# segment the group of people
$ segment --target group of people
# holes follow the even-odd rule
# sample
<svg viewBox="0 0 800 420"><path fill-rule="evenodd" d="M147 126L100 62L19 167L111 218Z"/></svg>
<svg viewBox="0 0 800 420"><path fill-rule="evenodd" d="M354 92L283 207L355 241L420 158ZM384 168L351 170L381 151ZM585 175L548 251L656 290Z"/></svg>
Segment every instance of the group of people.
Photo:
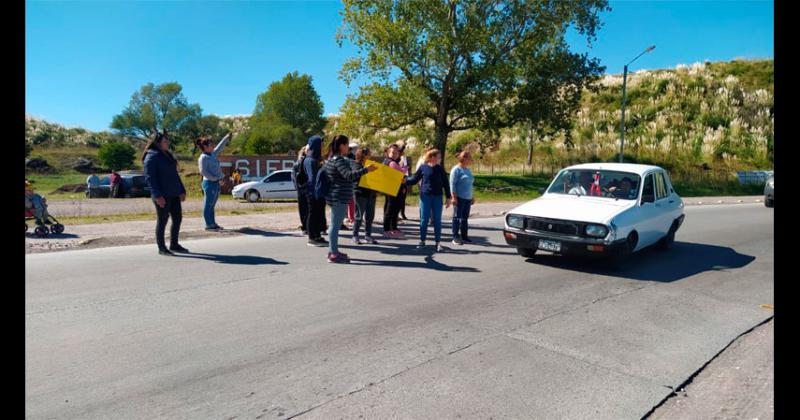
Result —
<svg viewBox="0 0 800 420"><path fill-rule="evenodd" d="M109 176L109 185L110 187L109 198L119 198L124 194L121 174L116 171L112 170ZM95 198L99 197L102 183L96 172L92 172L87 179L87 193L89 198Z"/></svg>
<svg viewBox="0 0 800 420"><path fill-rule="evenodd" d="M358 244L379 244L373 236L373 224L378 192L358 186L361 177L379 168L368 161L381 161L368 147L352 144L346 135L335 135L327 145L323 157L323 139L319 136L310 137L307 144L300 152L291 174L297 193L301 227L307 237L307 245L328 248L327 261L335 263L349 262L348 255L339 251L339 234L346 218L352 219L353 243ZM410 187L420 184L420 239L417 249L426 247L428 226L433 223L436 252L441 252L442 211L454 205L453 226L453 244L471 243L468 233L468 221L471 205L475 202L472 193L473 176L470 170L471 156L467 151L457 154L458 163L448 175L442 166L441 153L435 149L426 151L412 176L410 172L410 159L403 156L404 145L390 144L383 152L382 163L403 174L403 181L396 195L386 195L383 225L385 238L403 238L397 226L399 217L405 218L405 201ZM160 255L189 252L179 242L179 234L182 217L181 203L185 200L186 190L179 175L177 161L169 149L169 139L166 133L158 132L148 142L142 157L145 177L156 209L156 241ZM218 156L232 136L230 132L215 145L206 137L197 139L194 144L203 152L198 159L204 197L204 218L207 231L218 231L222 229L216 222L214 209L225 177L220 166ZM171 218L170 245L166 246L165 238L166 222ZM326 218L326 207L330 207L330 224ZM328 241L322 237L327 230Z"/></svg>
<svg viewBox="0 0 800 420"><path fill-rule="evenodd" d="M373 235L373 224L378 192L358 185L361 177L377 168L373 164L367 164L367 160L376 161L381 157L376 157L368 147L351 144L345 135L337 135L329 144L324 161L322 155L322 137L312 136L308 143L300 152L292 171L292 176L298 195L298 207L301 223L301 228L308 238L308 246L328 247L327 259L331 262L348 262L350 257L338 250L338 237L349 208L353 208L353 243L358 244L378 244ZM470 207L474 202L472 194L473 175L470 170L471 158L469 152L462 152L457 157L459 162L448 176L441 164L441 153L434 149L425 151L414 175L410 174L409 159L403 156L404 144L391 144L383 150L383 164L402 173L404 181L395 195L385 194L383 225L384 237L398 240L404 236L398 227L399 217L405 218L404 210L406 198L410 187L420 183L420 240L417 249L426 247L428 227L432 221L434 230L435 248L438 253L444 250L441 244L442 213L444 208L454 204L453 231L453 244L471 243L468 233L468 222ZM326 223L326 203L331 209L330 223ZM329 241L321 236L326 229ZM363 239L361 235L362 225L364 229Z"/></svg>

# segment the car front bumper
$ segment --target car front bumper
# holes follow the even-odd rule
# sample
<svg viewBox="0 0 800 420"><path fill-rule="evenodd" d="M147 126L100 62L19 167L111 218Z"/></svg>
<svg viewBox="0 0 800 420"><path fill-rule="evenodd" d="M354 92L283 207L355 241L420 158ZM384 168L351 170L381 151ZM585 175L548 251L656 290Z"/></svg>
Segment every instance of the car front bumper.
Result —
<svg viewBox="0 0 800 420"><path fill-rule="evenodd" d="M608 242L603 239L598 239L574 237L563 237L552 235L548 235L537 232L519 230L506 228L503 231L507 244L520 248L535 249L570 256L577 256L600 257L616 255L623 250L626 244L624 238L613 242ZM560 251L556 252L539 248L539 241L543 239L560 242Z"/></svg>
<svg viewBox="0 0 800 420"><path fill-rule="evenodd" d="M232 191L231 193L233 198L238 199L244 199L244 191L242 190L238 190L236 191Z"/></svg>

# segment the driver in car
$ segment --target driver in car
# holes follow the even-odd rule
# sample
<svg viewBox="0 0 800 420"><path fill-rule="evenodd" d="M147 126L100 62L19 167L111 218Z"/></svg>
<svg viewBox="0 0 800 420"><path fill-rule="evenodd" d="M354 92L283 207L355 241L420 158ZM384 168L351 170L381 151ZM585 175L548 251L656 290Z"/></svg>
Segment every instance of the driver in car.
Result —
<svg viewBox="0 0 800 420"><path fill-rule="evenodd" d="M616 197L619 198L629 198L631 192L632 184L631 180L626 177L621 180L619 187L613 186L608 190Z"/></svg>

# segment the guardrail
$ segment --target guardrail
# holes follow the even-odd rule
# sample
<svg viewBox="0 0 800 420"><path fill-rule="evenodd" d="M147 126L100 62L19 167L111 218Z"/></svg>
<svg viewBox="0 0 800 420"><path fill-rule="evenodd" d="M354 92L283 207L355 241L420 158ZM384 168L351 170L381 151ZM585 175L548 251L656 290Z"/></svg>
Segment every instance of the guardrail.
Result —
<svg viewBox="0 0 800 420"><path fill-rule="evenodd" d="M765 184L770 177L774 176L774 171L738 171L737 174L739 182L743 185L748 184Z"/></svg>

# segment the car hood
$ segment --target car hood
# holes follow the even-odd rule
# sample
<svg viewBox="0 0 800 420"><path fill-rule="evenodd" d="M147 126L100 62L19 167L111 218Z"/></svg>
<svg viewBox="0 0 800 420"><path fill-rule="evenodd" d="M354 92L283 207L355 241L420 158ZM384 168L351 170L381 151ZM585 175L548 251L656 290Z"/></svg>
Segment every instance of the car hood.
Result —
<svg viewBox="0 0 800 420"><path fill-rule="evenodd" d="M245 189L253 187L256 187L261 182L250 181L248 182L242 183L234 187L233 190L238 190Z"/></svg>
<svg viewBox="0 0 800 420"><path fill-rule="evenodd" d="M509 213L538 217L604 224L623 211L635 205L636 200L618 200L607 198L559 194L546 194L541 197L523 204L513 209Z"/></svg>

